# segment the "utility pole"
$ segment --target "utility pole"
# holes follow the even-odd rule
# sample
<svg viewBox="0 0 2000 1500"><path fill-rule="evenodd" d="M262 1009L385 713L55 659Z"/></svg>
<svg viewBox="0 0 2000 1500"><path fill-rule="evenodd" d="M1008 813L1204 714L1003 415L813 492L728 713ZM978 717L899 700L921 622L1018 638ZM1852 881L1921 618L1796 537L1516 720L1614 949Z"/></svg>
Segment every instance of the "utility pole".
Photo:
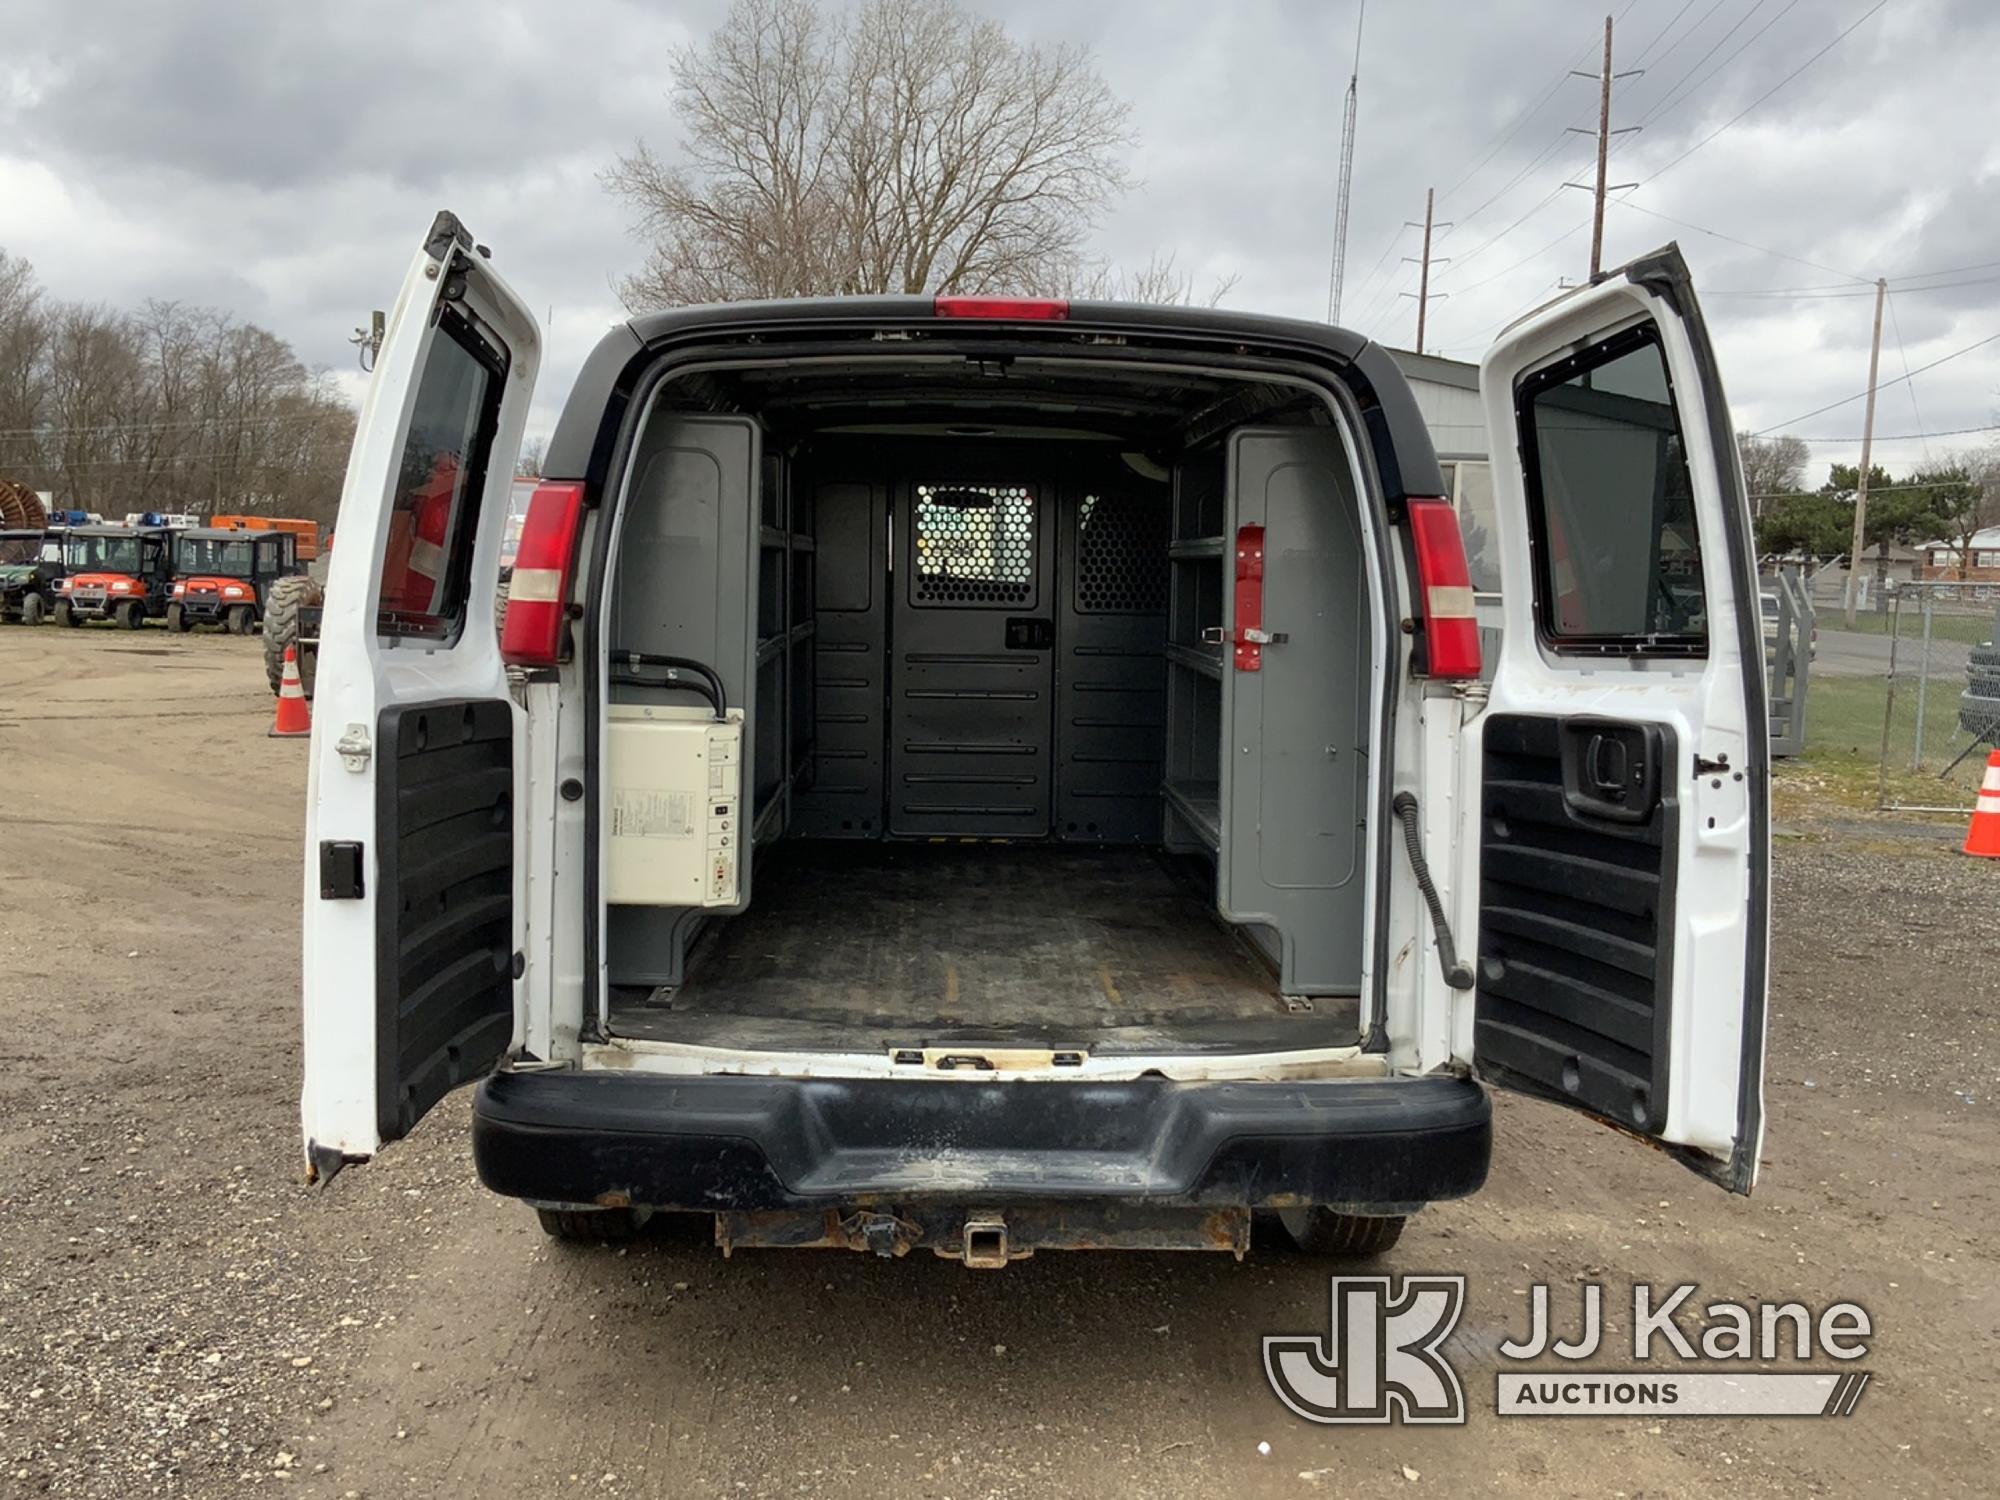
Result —
<svg viewBox="0 0 2000 1500"><path fill-rule="evenodd" d="M1600 81L1599 122L1595 133L1597 142L1594 196L1595 201L1590 259L1590 278L1594 281L1600 273L1606 196L1609 191L1634 187L1635 183L1607 186L1608 147L1611 136L1638 130L1636 126L1613 131L1610 125L1611 92L1614 78L1639 76L1644 70L1633 70L1618 74L1613 73L1613 18L1609 15L1605 19L1602 67L1596 74L1581 70L1572 70L1572 76L1595 77ZM1567 127L1571 133L1592 133L1579 127ZM1583 187L1581 183L1566 183L1567 186Z"/></svg>
<svg viewBox="0 0 2000 1500"><path fill-rule="evenodd" d="M1449 257L1434 258L1431 253L1434 228L1450 228L1449 222L1434 225L1433 218L1435 189L1427 189L1425 218L1421 226L1423 233L1421 257L1402 257L1403 261L1420 264L1419 291L1414 295L1417 303L1417 323L1415 352L1422 354L1424 344L1428 302L1433 299L1429 289L1430 272L1433 264L1449 264ZM1407 227L1418 227L1414 221L1406 221ZM1440 300L1449 294L1436 294ZM1406 296L1413 295L1406 292L1399 295Z"/></svg>
<svg viewBox="0 0 2000 1500"><path fill-rule="evenodd" d="M1851 630L1856 623L1861 558L1865 543L1866 516L1884 306L1886 297L1886 278L1878 278L1862 442L1848 570L1844 598L1845 623Z"/></svg>
<svg viewBox="0 0 2000 1500"><path fill-rule="evenodd" d="M1327 321L1338 323L1344 286L1344 271L1348 232L1355 136L1358 107L1358 72L1365 7L1365 0L1358 9L1354 64L1344 103L1342 139L1337 188L1337 211Z"/></svg>

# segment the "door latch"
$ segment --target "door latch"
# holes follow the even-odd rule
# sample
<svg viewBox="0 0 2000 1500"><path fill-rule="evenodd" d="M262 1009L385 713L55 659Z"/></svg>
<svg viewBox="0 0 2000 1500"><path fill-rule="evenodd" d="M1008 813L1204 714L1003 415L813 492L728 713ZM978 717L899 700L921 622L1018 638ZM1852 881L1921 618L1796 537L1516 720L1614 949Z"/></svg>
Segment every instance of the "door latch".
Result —
<svg viewBox="0 0 2000 1500"><path fill-rule="evenodd" d="M350 723L336 743L334 748L346 770L358 774L366 771L372 755L372 743L365 724Z"/></svg>

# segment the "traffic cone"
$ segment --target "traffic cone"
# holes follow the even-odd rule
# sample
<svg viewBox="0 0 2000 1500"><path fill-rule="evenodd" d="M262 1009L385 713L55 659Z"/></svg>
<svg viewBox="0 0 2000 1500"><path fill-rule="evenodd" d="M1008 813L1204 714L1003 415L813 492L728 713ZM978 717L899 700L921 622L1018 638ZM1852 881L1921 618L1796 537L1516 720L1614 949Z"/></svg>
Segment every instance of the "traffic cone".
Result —
<svg viewBox="0 0 2000 1500"><path fill-rule="evenodd" d="M274 723L268 737L309 737L311 732L311 716L299 671L296 646L287 645L284 664ZM2000 798L1995 798L1996 806L2000 806Z"/></svg>
<svg viewBox="0 0 2000 1500"><path fill-rule="evenodd" d="M1974 856L2000 858L2000 748L1991 752L1976 802L1963 852Z"/></svg>

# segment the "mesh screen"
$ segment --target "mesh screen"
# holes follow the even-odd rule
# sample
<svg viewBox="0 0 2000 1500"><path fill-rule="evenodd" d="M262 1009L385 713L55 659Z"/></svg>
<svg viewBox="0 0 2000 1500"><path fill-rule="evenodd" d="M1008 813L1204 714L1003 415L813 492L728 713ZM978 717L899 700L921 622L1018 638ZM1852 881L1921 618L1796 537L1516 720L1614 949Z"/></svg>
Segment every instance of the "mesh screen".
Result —
<svg viewBox="0 0 2000 1500"><path fill-rule="evenodd" d="M1086 495L1078 510L1076 609L1081 613L1156 613L1166 608L1168 580L1167 559L1169 511L1163 503L1149 503L1132 494Z"/></svg>
<svg viewBox="0 0 2000 1500"><path fill-rule="evenodd" d="M1036 499L1024 487L973 485L917 485L913 533L916 581L915 602L935 605L1026 606L1034 601Z"/></svg>

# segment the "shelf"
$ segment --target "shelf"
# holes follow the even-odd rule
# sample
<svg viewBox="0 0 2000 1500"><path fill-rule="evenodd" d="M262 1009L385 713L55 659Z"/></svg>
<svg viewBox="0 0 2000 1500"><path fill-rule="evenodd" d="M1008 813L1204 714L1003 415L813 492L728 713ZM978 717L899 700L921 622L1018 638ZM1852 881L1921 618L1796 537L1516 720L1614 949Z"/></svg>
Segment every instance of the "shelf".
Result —
<svg viewBox="0 0 2000 1500"><path fill-rule="evenodd" d="M1221 679L1223 671L1220 646L1194 645L1170 642L1165 649L1165 655L1170 662L1217 680Z"/></svg>
<svg viewBox="0 0 2000 1500"><path fill-rule="evenodd" d="M1169 558L1178 561L1209 560L1223 557L1226 550L1226 539L1219 536L1172 541L1169 546Z"/></svg>
<svg viewBox="0 0 2000 1500"><path fill-rule="evenodd" d="M1219 784L1212 781L1167 782L1164 788L1165 799L1211 848L1220 849Z"/></svg>
<svg viewBox="0 0 2000 1500"><path fill-rule="evenodd" d="M788 549L794 552L811 552L815 550L815 540L812 536L788 531L766 525L761 527L759 536L760 546L767 549Z"/></svg>

